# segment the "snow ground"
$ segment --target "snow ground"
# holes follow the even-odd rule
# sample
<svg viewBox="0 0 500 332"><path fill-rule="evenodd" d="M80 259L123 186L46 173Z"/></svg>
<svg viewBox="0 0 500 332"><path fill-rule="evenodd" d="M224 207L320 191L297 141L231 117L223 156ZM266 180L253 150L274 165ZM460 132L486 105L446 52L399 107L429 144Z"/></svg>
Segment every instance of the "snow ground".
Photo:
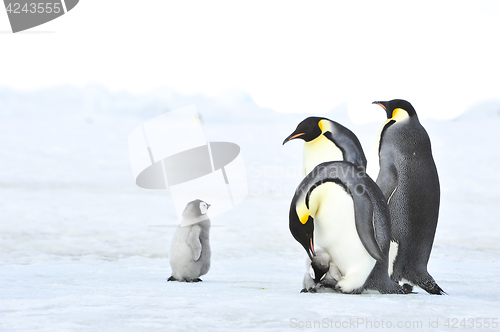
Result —
<svg viewBox="0 0 500 332"><path fill-rule="evenodd" d="M192 284L165 282L170 275L168 252L176 222L173 204L167 191L144 190L135 186L128 156L128 134L140 123L154 116L151 112L109 112L106 102L98 112L93 110L99 99L92 95L85 107L69 99L59 111L49 108L44 101L30 103L32 109L26 108L22 101L0 103L0 132L2 137L0 174L0 331L228 331L250 329L265 331L293 330L318 320L326 330L344 322L346 328L366 328L368 323L390 322L393 330L399 330L397 324L422 324L422 330L447 330L445 319L500 318L500 226L498 220L500 201L500 176L497 171L500 116L498 103L491 104L488 110L471 110L459 119L447 121L422 120L430 135L441 182L442 196L440 219L429 267L430 272L449 296L431 296L422 291L406 296L386 295L300 294L305 253L288 232L288 209L292 193L300 178L302 144L295 141L281 147L282 141L305 115L280 115L239 100L239 106L211 104L201 99L195 100L204 120L205 135L209 141L225 140L240 144L246 165L250 192L246 200L232 210L211 221L212 267L202 283ZM351 128L358 135L367 153L381 123L353 125L342 109L325 115ZM232 108L238 109L241 120L226 115ZM439 328L429 328L429 322L437 319ZM354 320L360 325L346 325Z"/></svg>

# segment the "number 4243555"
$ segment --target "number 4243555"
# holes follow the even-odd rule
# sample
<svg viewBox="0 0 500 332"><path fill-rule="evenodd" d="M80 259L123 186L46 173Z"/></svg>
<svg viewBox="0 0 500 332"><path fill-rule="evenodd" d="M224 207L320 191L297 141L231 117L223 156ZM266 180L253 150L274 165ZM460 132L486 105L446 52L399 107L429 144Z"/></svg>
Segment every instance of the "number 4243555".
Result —
<svg viewBox="0 0 500 332"><path fill-rule="evenodd" d="M61 12L62 8L60 3L56 2L57 3L26 3L22 7L20 3L9 3L6 9L8 13L20 14L21 13L49 13L47 14L53 13L57 14Z"/></svg>
<svg viewBox="0 0 500 332"><path fill-rule="evenodd" d="M498 323L498 318L478 318L474 319L474 318L465 319L460 320L456 318L451 319L447 319L444 324L445 327L452 328L498 328L499 324Z"/></svg>

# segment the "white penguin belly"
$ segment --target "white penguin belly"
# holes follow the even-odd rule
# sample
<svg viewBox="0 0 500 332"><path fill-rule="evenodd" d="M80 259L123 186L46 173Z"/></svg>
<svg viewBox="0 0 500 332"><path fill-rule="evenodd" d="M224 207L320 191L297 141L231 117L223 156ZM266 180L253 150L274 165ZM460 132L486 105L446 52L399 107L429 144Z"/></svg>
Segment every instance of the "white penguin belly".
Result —
<svg viewBox="0 0 500 332"><path fill-rule="evenodd" d="M395 261L397 257L398 249L399 246L397 242L391 241L390 244L389 254L388 269L388 273L390 277L391 277L393 273L393 269Z"/></svg>
<svg viewBox="0 0 500 332"><path fill-rule="evenodd" d="M313 191L310 200L310 205L311 209L317 209L315 216L314 243L322 248L329 253L335 265L337 266L343 277L338 284L342 291L346 292L350 292L363 286L377 261L371 257L363 245L356 230L354 206L352 198L343 188L336 184L332 183L325 183Z"/></svg>
<svg viewBox="0 0 500 332"><path fill-rule="evenodd" d="M342 151L334 144L324 136L320 135L318 138L310 142L306 142L304 145L304 157L303 161L305 176L318 165L321 163L329 161L343 161L343 156Z"/></svg>

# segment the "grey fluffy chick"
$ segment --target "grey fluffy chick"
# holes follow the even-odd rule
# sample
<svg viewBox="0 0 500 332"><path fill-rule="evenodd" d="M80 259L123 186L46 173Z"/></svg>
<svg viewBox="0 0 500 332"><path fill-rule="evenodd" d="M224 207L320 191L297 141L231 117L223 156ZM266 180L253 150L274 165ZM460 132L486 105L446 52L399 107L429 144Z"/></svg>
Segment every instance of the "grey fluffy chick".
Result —
<svg viewBox="0 0 500 332"><path fill-rule="evenodd" d="M300 292L314 292L312 293L334 292L337 281L341 279L341 274L336 265L332 262L329 254L321 249L319 247L316 251L316 256L314 256L312 262L307 256L306 263L306 272L303 281L303 288Z"/></svg>
<svg viewBox="0 0 500 332"><path fill-rule="evenodd" d="M209 232L211 223L207 213L210 204L198 199L187 204L186 208L183 212L183 218L173 237L170 250L170 263L172 270L172 275L167 281L174 281L197 282L202 281L199 277L206 274L209 270L210 266L211 253L209 241Z"/></svg>

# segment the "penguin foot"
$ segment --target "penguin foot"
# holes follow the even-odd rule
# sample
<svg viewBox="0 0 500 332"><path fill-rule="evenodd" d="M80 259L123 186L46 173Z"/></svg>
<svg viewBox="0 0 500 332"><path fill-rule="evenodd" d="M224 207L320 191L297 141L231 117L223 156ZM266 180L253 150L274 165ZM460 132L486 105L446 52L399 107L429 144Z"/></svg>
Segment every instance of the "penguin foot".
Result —
<svg viewBox="0 0 500 332"><path fill-rule="evenodd" d="M402 287L406 294L410 294L413 293L413 286L409 284L406 283L402 285Z"/></svg>
<svg viewBox="0 0 500 332"><path fill-rule="evenodd" d="M430 294L433 295L449 295L434 282L433 284L426 283L416 284Z"/></svg>
<svg viewBox="0 0 500 332"><path fill-rule="evenodd" d="M405 278L408 280L423 289L430 294L435 295L448 295L435 281L431 275L427 273L423 274L421 274L411 279L409 278Z"/></svg>
<svg viewBox="0 0 500 332"><path fill-rule="evenodd" d="M178 281L183 282L181 281L188 282L201 282L203 281L199 278L191 279L187 279L183 280L185 279L180 280L175 278L172 276L171 276L166 280L169 281Z"/></svg>
<svg viewBox="0 0 500 332"><path fill-rule="evenodd" d="M317 293L318 291L316 287L313 287L309 289L308 292L313 293Z"/></svg>
<svg viewBox="0 0 500 332"><path fill-rule="evenodd" d="M423 278L418 278L417 282L415 282L415 284L423 289L430 294L435 295L448 295L435 281L430 274L427 273Z"/></svg>
<svg viewBox="0 0 500 332"><path fill-rule="evenodd" d="M381 281L371 288L369 289L374 289L379 291L382 294L407 294L411 293L413 287L405 283L406 287L403 286L398 283L393 281L387 278L386 282Z"/></svg>
<svg viewBox="0 0 500 332"><path fill-rule="evenodd" d="M299 292L301 293L316 293L318 292L316 288L314 287L312 287L308 289L304 288Z"/></svg>
<svg viewBox="0 0 500 332"><path fill-rule="evenodd" d="M331 288L335 289L338 282L336 281L338 280L324 280L317 284L326 288Z"/></svg>

